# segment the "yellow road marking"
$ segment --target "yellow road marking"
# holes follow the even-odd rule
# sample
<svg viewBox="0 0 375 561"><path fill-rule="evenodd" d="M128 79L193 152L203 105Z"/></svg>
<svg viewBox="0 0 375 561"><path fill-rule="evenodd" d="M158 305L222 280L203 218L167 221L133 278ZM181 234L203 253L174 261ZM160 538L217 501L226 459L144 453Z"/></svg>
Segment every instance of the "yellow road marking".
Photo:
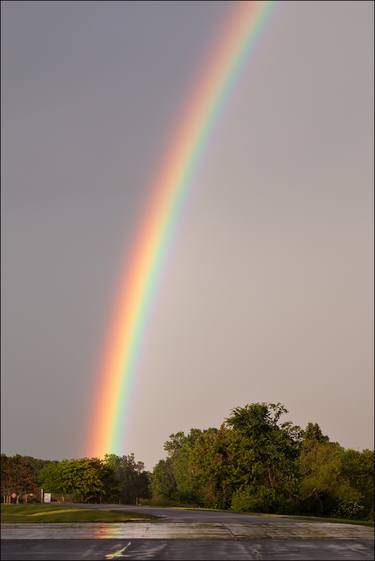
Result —
<svg viewBox="0 0 375 561"><path fill-rule="evenodd" d="M81 512L88 509L76 508L78 509L68 509L62 508L57 510L53 510L42 512L38 512L27 515L30 516L45 516L53 514L59 514L69 512Z"/></svg>

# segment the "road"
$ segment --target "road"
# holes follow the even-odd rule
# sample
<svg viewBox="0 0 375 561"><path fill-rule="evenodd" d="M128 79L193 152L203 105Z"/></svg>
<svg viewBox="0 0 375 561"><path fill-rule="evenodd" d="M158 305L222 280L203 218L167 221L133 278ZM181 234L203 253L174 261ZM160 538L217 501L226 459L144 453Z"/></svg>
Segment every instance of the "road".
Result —
<svg viewBox="0 0 375 561"><path fill-rule="evenodd" d="M304 521L285 518L262 517L237 513L148 507L126 507L118 505L81 505L90 508L105 508L135 511L160 516L160 520L156 522L143 522L107 524L94 523L78 524L6 524L2 530L2 558L11 560L80 559L174 560L238 560L368 560L374 558L373 529L363 526Z"/></svg>

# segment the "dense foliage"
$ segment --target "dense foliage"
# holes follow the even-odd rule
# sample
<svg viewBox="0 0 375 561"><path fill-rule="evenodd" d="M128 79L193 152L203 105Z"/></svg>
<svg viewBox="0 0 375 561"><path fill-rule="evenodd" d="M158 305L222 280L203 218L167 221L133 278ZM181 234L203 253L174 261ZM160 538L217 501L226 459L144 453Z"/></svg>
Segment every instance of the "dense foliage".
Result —
<svg viewBox="0 0 375 561"><path fill-rule="evenodd" d="M151 482L153 502L163 504L182 503L202 506L255 512L336 516L351 518L373 518L374 509L373 500L374 452L369 450L361 452L341 447L338 443L331 442L316 423L309 423L305 430L281 419L287 411L282 404L255 403L234 409L219 429L211 428L206 430L192 429L188 435L181 432L171 435L165 446L167 458L159 461L153 471Z"/></svg>
<svg viewBox="0 0 375 561"><path fill-rule="evenodd" d="M43 467L48 465L48 461L26 456L16 455L11 457L1 454L1 502L10 502L13 494L15 495L15 500L25 502L31 502L36 500L40 495L40 491L37 480L38 474Z"/></svg>
<svg viewBox="0 0 375 561"><path fill-rule="evenodd" d="M126 456L107 455L103 461L97 458L87 458L56 461L45 461L18 455L14 456L1 455L1 502L11 502L13 493L15 502L33 502L41 500L41 489L52 494L53 499L58 501L103 502L135 504L139 498L149 498L149 473L144 470L143 462L136 462L133 454Z"/></svg>
<svg viewBox="0 0 375 561"><path fill-rule="evenodd" d="M97 502L135 504L141 499L149 499L155 504L184 504L252 512L337 516L345 518L368 519L374 517L374 452L370 450L358 451L344 448L323 434L318 424L309 422L305 430L281 419L288 412L282 404L255 403L235 408L219 428L193 429L186 436L182 431L171 435L165 444L166 458L159 461L151 474L144 470L144 463L135 461L134 454L120 457L110 453L102 460L95 457L57 461L46 461L24 456L1 456L1 502L10 502L12 494L16 502L40 501L40 489L51 493L54 500L62 501Z"/></svg>

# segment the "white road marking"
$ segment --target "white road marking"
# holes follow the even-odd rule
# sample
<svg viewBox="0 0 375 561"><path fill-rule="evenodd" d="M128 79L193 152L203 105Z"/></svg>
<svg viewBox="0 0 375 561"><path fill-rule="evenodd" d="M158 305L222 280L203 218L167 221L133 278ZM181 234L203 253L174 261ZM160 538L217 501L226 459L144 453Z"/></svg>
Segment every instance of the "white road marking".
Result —
<svg viewBox="0 0 375 561"><path fill-rule="evenodd" d="M125 557L124 553L126 550L131 544L131 542L129 542L125 547L113 553L110 553L105 555L106 559L112 559L116 558Z"/></svg>

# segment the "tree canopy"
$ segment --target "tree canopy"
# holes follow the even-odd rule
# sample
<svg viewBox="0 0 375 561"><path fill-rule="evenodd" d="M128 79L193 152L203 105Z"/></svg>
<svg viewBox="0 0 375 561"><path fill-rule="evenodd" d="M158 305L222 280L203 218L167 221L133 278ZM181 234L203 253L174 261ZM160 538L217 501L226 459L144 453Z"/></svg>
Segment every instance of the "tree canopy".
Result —
<svg viewBox="0 0 375 561"><path fill-rule="evenodd" d="M60 501L101 502L135 504L141 499L150 501L154 504L182 504L229 509L236 511L333 516L348 518L367 519L374 517L374 451L346 449L336 442L331 442L316 422L309 422L304 430L285 418L289 411L280 403L249 403L244 406L234 408L220 426L204 429L192 428L187 435L182 431L171 434L163 446L166 456L155 465L152 474L146 471L142 462L136 460L134 454L123 455L107 454L104 459L92 458L68 459L60 461L47 461L19 455L11 456L1 455L1 493L3 502L9 502L14 493L17 501L27 502L40 499L40 489L52 493L53 499Z"/></svg>
<svg viewBox="0 0 375 561"><path fill-rule="evenodd" d="M280 403L253 403L234 408L219 428L210 428L205 430L193 429L186 435L182 432L173 433L164 446L168 458L159 462L154 469L151 480L153 500L160 503L185 503L208 507L229 508L239 511L332 515L355 518L373 517L373 492L374 452L369 450L361 452L345 449L337 443L330 442L317 423L309 422L304 430L283 418L289 411Z"/></svg>

